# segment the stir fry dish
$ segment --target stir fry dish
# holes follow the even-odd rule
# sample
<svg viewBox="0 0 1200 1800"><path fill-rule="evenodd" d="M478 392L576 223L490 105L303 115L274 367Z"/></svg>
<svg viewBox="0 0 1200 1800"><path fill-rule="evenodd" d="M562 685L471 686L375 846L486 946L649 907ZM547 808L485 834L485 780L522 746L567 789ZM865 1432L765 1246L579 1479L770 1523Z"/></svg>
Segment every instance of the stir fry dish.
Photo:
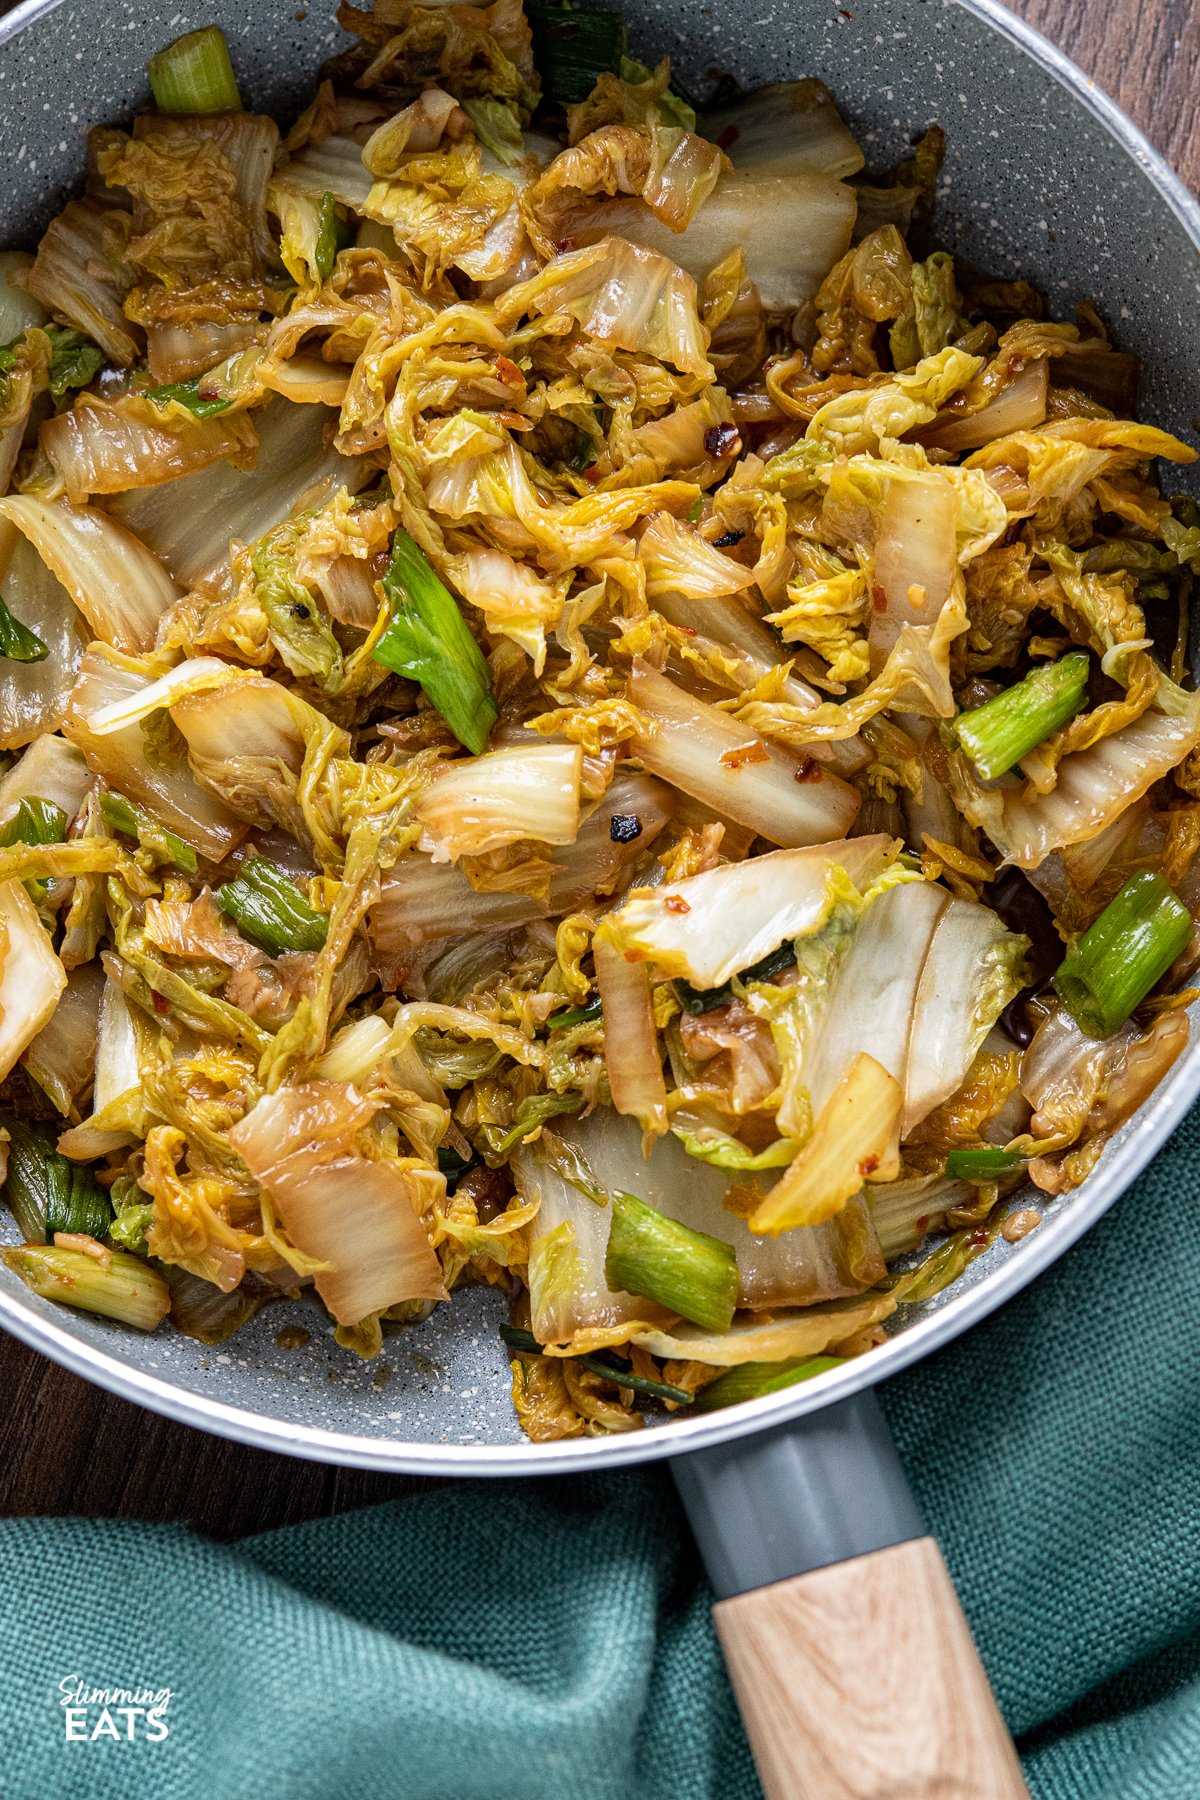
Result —
<svg viewBox="0 0 1200 1800"><path fill-rule="evenodd" d="M896 168L872 174L826 88L812 80L695 98L631 56L620 16L546 0L477 6L342 3L346 44L291 127L244 109L222 34L193 32L150 62L151 110L88 136L86 182L27 253L0 262L0 1066L9 1270L41 1296L136 1326L221 1343L270 1303L306 1290L344 1348L368 1359L471 1283L501 1290L515 1412L535 1441L610 1432L767 1393L871 1350L892 1314L939 1294L988 1246L1038 1223L1037 1199L1078 1185L1184 1048L1200 941L1200 705L1186 654L1200 512L1155 473L1197 453L1135 415L1138 368L1088 303L1053 322L1034 288L955 260L931 235L943 137L930 127Z"/></svg>

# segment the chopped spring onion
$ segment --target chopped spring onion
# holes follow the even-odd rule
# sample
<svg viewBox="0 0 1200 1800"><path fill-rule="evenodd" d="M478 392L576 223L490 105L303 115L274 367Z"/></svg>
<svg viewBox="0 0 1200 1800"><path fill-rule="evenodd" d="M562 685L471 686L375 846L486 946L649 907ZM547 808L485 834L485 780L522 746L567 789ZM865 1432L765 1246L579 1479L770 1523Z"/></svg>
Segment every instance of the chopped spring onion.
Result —
<svg viewBox="0 0 1200 1800"><path fill-rule="evenodd" d="M694 1016L702 1015L730 1001L734 996L732 982L766 981L795 964L796 956L793 944L789 942L742 970L728 982L712 989L700 990L680 978L675 981L676 993L685 1011Z"/></svg>
<svg viewBox="0 0 1200 1800"><path fill-rule="evenodd" d="M534 62L540 73L544 99L571 106L587 99L601 73L619 73L628 46L624 21L618 12L588 10L557 0L531 0L525 12L532 33Z"/></svg>
<svg viewBox="0 0 1200 1800"><path fill-rule="evenodd" d="M319 279L324 282L332 272L344 235L337 211L337 199L333 193L326 191L321 198L314 258L314 268Z"/></svg>
<svg viewBox="0 0 1200 1800"><path fill-rule="evenodd" d="M610 1289L648 1297L703 1328L721 1333L730 1329L741 1285L736 1257L732 1245L680 1224L629 1194L619 1192L613 1196L611 1225L605 1261L605 1279Z"/></svg>
<svg viewBox="0 0 1200 1800"><path fill-rule="evenodd" d="M70 1161L56 1151L54 1131L12 1119L6 1122L10 1142L4 1198L26 1240L31 1243L50 1242L57 1232L85 1235L99 1239L106 1235L113 1216L111 1203L86 1166Z"/></svg>
<svg viewBox="0 0 1200 1800"><path fill-rule="evenodd" d="M110 828L132 837L153 853L158 861L171 863L189 874L197 874L198 864L196 851L175 834L158 824L150 814L135 805L120 793L106 792L101 796L100 808L103 819Z"/></svg>
<svg viewBox="0 0 1200 1800"><path fill-rule="evenodd" d="M678 1405L691 1404L694 1398L687 1390L669 1384L633 1374L628 1365L608 1352L596 1352L571 1358L582 1367L631 1391L670 1401ZM522 1353L543 1354L543 1347L530 1331L502 1323L499 1329L501 1338L508 1348Z"/></svg>
<svg viewBox="0 0 1200 1800"><path fill-rule="evenodd" d="M1082 934L1052 979L1062 1002L1085 1034L1098 1038L1111 1036L1129 1017L1188 944L1192 931L1192 916L1159 873L1143 869L1131 876L1090 928Z"/></svg>
<svg viewBox="0 0 1200 1800"><path fill-rule="evenodd" d="M392 619L372 652L375 661L389 670L418 682L459 740L474 754L481 754L497 714L488 664L465 622L459 607L411 536L401 528L396 530L391 559L381 584L392 606Z"/></svg>
<svg viewBox="0 0 1200 1800"><path fill-rule="evenodd" d="M23 663L34 663L44 660L48 654L48 647L39 636L19 621L12 613L4 599L0 595L0 658Z"/></svg>
<svg viewBox="0 0 1200 1800"><path fill-rule="evenodd" d="M1034 669L1019 682L956 718L954 733L984 779L994 779L1015 766L1028 753L1077 714L1085 704L1090 662L1087 652L1075 650L1052 663Z"/></svg>
<svg viewBox="0 0 1200 1800"><path fill-rule="evenodd" d="M696 1397L697 1409L701 1411L714 1410L761 1397L842 1366L847 1359L835 1356L818 1356L802 1359L794 1359L782 1363L750 1362L728 1369L701 1390Z"/></svg>
<svg viewBox="0 0 1200 1800"><path fill-rule="evenodd" d="M17 844L45 844L61 842L66 838L67 816L63 809L54 803L35 796L22 797L13 815L0 828L0 848L8 848Z"/></svg>
<svg viewBox="0 0 1200 1800"><path fill-rule="evenodd" d="M144 397L157 407L165 408L174 402L190 412L199 420L226 411L232 402L220 394L205 394L203 390L206 377L200 376L185 381L151 388L145 391Z"/></svg>
<svg viewBox="0 0 1200 1800"><path fill-rule="evenodd" d="M442 1145L437 1149L436 1156L438 1171L446 1177L448 1192L452 1193L459 1180L476 1164L477 1159L472 1156L464 1157L448 1145Z"/></svg>
<svg viewBox="0 0 1200 1800"><path fill-rule="evenodd" d="M598 994L585 1004L552 1015L546 1020L547 1029L551 1030L564 1029L600 1020L603 1015L603 1002Z"/></svg>
<svg viewBox="0 0 1200 1800"><path fill-rule="evenodd" d="M288 951L318 951L325 945L329 917L314 910L293 882L263 858L248 856L233 881L222 885L216 892L217 903L244 936L274 957Z"/></svg>
<svg viewBox="0 0 1200 1800"><path fill-rule="evenodd" d="M1024 1166L1026 1159L1018 1152L1001 1147L962 1148L953 1150L947 1155L945 1171L947 1178L984 1183L1003 1178L1018 1171Z"/></svg>
<svg viewBox="0 0 1200 1800"><path fill-rule="evenodd" d="M212 25L182 36L152 57L146 68L155 104L160 112L171 114L206 114L241 110L242 104L224 35L217 26Z"/></svg>
<svg viewBox="0 0 1200 1800"><path fill-rule="evenodd" d="M141 1260L123 1251L110 1251L107 1264L81 1250L58 1246L26 1245L2 1249L0 1258L39 1296L128 1324L148 1332L155 1330L170 1309L168 1285L158 1273Z"/></svg>

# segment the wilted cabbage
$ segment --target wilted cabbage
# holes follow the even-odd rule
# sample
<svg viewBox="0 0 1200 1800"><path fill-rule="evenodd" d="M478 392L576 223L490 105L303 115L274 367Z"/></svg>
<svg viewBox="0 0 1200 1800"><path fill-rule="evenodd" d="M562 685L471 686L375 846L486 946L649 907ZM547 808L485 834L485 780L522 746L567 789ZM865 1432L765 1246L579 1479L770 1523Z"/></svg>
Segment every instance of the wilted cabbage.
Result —
<svg viewBox="0 0 1200 1800"><path fill-rule="evenodd" d="M344 1348L366 1355L474 1282L506 1296L514 1407L537 1441L636 1429L650 1410L727 1404L793 1375L800 1361L867 1352L896 1306L932 1299L991 1245L1018 1182L1066 1193L1181 1055L1200 950L1200 719L1186 626L1200 561L1200 507L1160 491L1154 462L1189 464L1193 448L1134 417L1136 365L1086 303L1063 323L1023 281L993 282L937 246L932 202L945 140L934 126L894 176L863 183L863 152L819 81L784 81L696 112L662 62L639 64L614 13L375 0L339 10L348 37L289 132L242 107L214 27L212 105L178 110L179 47L153 62L154 111L90 133L86 195L66 201L33 253L0 253L0 1076L10 1091L9 1202L31 1244L5 1258L33 1287L133 1324L223 1342L276 1293L311 1289Z"/></svg>

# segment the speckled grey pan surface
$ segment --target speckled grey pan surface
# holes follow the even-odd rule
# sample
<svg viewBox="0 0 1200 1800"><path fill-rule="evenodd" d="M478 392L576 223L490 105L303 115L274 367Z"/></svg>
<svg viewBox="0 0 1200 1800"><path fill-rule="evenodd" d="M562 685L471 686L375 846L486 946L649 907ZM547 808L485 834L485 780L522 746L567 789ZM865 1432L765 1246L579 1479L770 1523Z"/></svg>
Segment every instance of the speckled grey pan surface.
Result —
<svg viewBox="0 0 1200 1800"><path fill-rule="evenodd" d="M668 51L686 84L703 92L710 70L730 71L746 85L816 73L831 86L875 167L893 161L910 134L937 119L950 139L942 205L942 239L999 274L1028 276L1068 315L1077 296L1090 296L1145 366L1143 415L1194 440L1200 436L1200 363L1193 351L1200 288L1200 209L1135 129L1063 57L989 0L856 0L845 11L832 0L625 0L634 47L648 61ZM908 1312L887 1346L843 1370L749 1406L628 1436L537 1447L521 1441L507 1394L507 1372L497 1334L500 1298L482 1290L462 1295L417 1331L389 1339L381 1362L369 1367L338 1351L302 1303L272 1309L217 1352L163 1331L149 1340L39 1301L5 1273L0 1284L0 1325L81 1374L164 1413L237 1438L330 1461L444 1473L528 1473L645 1459L737 1435L811 1410L905 1366L1001 1303L1075 1241L1129 1184L1200 1092L1200 1043L1193 1046L1078 1192L1046 1207L1043 1227L1015 1247L1000 1241L940 1300ZM145 58L174 36L215 19L226 29L244 95L256 108L286 116L308 97L315 69L341 38L319 0L310 9L220 0L199 10L146 7L145 0L30 0L0 24L0 166L6 171L0 245L30 243L81 174L84 129L124 116L146 102ZM288 1321L314 1326L309 1346L282 1353L273 1338Z"/></svg>

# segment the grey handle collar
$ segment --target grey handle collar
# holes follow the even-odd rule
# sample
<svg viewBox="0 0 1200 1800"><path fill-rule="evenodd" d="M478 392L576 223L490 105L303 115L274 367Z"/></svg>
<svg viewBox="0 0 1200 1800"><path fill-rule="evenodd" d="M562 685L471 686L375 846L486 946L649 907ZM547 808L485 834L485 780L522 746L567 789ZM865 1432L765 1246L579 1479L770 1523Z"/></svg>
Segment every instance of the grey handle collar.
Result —
<svg viewBox="0 0 1200 1800"><path fill-rule="evenodd" d="M787 1425L673 1459L671 1469L718 1599L723 1599L925 1535L925 1528L874 1393L867 1391Z"/></svg>

